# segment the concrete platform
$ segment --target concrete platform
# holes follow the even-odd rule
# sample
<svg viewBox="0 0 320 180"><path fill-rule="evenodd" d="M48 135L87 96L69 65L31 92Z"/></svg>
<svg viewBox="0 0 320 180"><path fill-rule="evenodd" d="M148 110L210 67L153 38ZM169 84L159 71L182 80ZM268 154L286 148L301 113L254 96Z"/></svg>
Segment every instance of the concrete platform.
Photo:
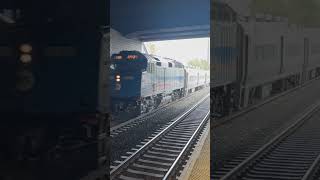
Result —
<svg viewBox="0 0 320 180"><path fill-rule="evenodd" d="M209 180L210 178L210 124L209 122L204 132L201 136L189 160L181 174L179 178L179 180Z"/></svg>

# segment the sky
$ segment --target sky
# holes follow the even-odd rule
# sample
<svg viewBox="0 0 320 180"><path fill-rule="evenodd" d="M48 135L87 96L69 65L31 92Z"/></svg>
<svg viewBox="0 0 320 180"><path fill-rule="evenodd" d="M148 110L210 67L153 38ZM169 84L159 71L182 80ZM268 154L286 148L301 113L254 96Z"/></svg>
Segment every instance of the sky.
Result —
<svg viewBox="0 0 320 180"><path fill-rule="evenodd" d="M195 39L191 39L173 40L163 41L145 42L146 47L149 53L150 53L150 45L153 44L155 45L156 52L154 55L171 58L179 61L185 64L190 60L195 58L199 59L203 59L207 60L208 58L208 54L210 47L209 48L210 42L210 38L197 38Z"/></svg>

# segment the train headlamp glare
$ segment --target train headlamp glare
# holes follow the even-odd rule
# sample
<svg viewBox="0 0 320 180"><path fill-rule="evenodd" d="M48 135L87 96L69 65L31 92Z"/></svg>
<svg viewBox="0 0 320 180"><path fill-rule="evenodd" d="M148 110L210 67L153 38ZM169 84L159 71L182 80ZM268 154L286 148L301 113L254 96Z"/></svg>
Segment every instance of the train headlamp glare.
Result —
<svg viewBox="0 0 320 180"><path fill-rule="evenodd" d="M31 45L29 44L22 44L20 47L20 51L24 53L31 53L32 49L33 49Z"/></svg>
<svg viewBox="0 0 320 180"><path fill-rule="evenodd" d="M31 55L27 54L24 54L20 56L20 59L22 63L29 63L33 60L32 59Z"/></svg>
<svg viewBox="0 0 320 180"><path fill-rule="evenodd" d="M116 75L116 82L120 82L121 80L120 81L121 76L120 75Z"/></svg>

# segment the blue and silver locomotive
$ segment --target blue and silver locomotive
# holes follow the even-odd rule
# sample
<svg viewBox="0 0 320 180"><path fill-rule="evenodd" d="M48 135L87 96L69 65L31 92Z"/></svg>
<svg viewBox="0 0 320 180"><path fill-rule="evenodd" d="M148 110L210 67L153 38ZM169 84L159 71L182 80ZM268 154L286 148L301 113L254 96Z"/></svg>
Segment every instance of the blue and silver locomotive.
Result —
<svg viewBox="0 0 320 180"><path fill-rule="evenodd" d="M180 98L186 94L199 89L209 83L209 71L186 69L183 64L175 60L167 58L163 58L156 56L144 54L136 51L122 51L118 54L112 55L112 61L110 66L111 96L112 112L115 114L130 114L132 117L142 113L148 112L162 104L167 103L176 99Z"/></svg>

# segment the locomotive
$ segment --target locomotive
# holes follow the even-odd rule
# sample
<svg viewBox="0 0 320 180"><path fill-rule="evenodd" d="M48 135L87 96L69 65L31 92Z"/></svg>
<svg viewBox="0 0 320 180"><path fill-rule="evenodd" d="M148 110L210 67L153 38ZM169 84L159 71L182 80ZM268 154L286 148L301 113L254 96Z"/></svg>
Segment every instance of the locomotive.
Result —
<svg viewBox="0 0 320 180"><path fill-rule="evenodd" d="M178 99L188 94L198 90L208 85L210 80L209 77L209 71L187 68L180 62L172 59L159 57L154 55L144 54L137 51L121 51L119 54L112 54L110 68L110 86L112 110L111 111L114 115L123 114L132 117L148 112L158 107L162 104Z"/></svg>
<svg viewBox="0 0 320 180"><path fill-rule="evenodd" d="M105 86L107 80L99 74L106 74L107 69L105 63L109 57L109 47L108 18L104 13L108 11L107 4L95 3L78 2L73 0L62 1L46 1L32 0L27 2L18 0L5 1L0 6L0 80L2 84L0 91L0 109L2 122L0 128L1 139L0 166L1 172L0 179L78 179L103 165L107 167L107 134L109 128L107 123L108 109L106 100L101 100L107 93Z"/></svg>
<svg viewBox="0 0 320 180"><path fill-rule="evenodd" d="M239 91L237 91L240 87L241 83L241 79L243 75L241 70L243 52L242 48L243 38L243 29L237 22L237 15L229 6L222 1L214 1L213 6L211 9L211 39L210 43L211 51L211 81L210 90L211 104L210 108L213 116L217 116L219 117L227 115L229 111L236 108L239 100Z"/></svg>
<svg viewBox="0 0 320 180"><path fill-rule="evenodd" d="M316 37L320 29L312 28L303 28L297 25L290 25L285 18L268 16L261 17L257 15L255 16L241 16L231 7L226 3L222 1L217 1L213 3L211 19L212 23L211 40L212 53L211 60L211 111L213 115L219 117L226 116L232 112L245 108L262 100L298 86L306 82L319 76L319 55L320 39Z"/></svg>

